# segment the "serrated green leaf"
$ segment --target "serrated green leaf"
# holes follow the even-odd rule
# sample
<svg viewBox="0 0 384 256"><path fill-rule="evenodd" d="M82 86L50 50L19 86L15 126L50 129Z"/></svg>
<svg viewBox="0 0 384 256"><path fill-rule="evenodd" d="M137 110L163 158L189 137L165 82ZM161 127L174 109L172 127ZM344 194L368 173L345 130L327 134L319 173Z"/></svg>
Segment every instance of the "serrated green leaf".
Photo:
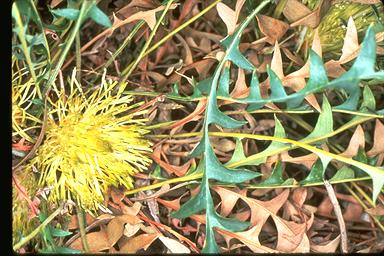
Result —
<svg viewBox="0 0 384 256"><path fill-rule="evenodd" d="M326 97L324 95L323 100L321 112L317 121L316 125L314 129L303 141L310 140L308 139L320 137L332 132L333 132L333 125L332 110L330 105ZM323 143L325 141L323 140L316 142L319 144Z"/></svg>
<svg viewBox="0 0 384 256"><path fill-rule="evenodd" d="M226 48L227 52L227 59L232 61L234 64L240 68L247 70L252 70L255 68L244 56L240 51L239 48L240 38L238 34L242 31L238 30L232 35L229 35L221 41L222 45Z"/></svg>
<svg viewBox="0 0 384 256"><path fill-rule="evenodd" d="M259 101L259 103L251 103L247 108L247 110L248 112L253 111L259 109L265 105L265 103L262 98L261 95L260 90L260 86L258 78L256 72L256 70L254 70L252 74L250 86L249 91L250 89L249 96L243 100L245 101L243 102L255 102Z"/></svg>
<svg viewBox="0 0 384 256"><path fill-rule="evenodd" d="M376 103L375 98L369 86L365 86L363 92L363 101L360 108L362 111L365 108L372 111L376 110Z"/></svg>
<svg viewBox="0 0 384 256"><path fill-rule="evenodd" d="M51 10L51 13L57 16L63 17L70 20L77 20L77 19L79 16L80 11L76 9L70 8L64 8L62 9L55 9Z"/></svg>
<svg viewBox="0 0 384 256"><path fill-rule="evenodd" d="M93 20L100 25L101 25L108 28L112 26L112 24L110 20L107 15L96 6L96 4L93 4L89 11L87 15L89 17Z"/></svg>
<svg viewBox="0 0 384 256"><path fill-rule="evenodd" d="M270 98L275 99L282 99L287 97L287 95L285 91L281 81L274 71L268 67L267 70L268 75L270 80L270 84L271 92L272 92Z"/></svg>
<svg viewBox="0 0 384 256"><path fill-rule="evenodd" d="M72 232L67 231L50 226L48 227L50 232L53 237L65 237L72 234Z"/></svg>
<svg viewBox="0 0 384 256"><path fill-rule="evenodd" d="M246 158L245 157L245 156L241 139L237 138L236 139L236 143L235 147L234 152L231 158L226 164L226 165L230 165L231 164L239 161Z"/></svg>
<svg viewBox="0 0 384 256"><path fill-rule="evenodd" d="M173 96L180 96L179 91L179 86L177 82L173 84L172 90L170 94L168 95Z"/></svg>
<svg viewBox="0 0 384 256"><path fill-rule="evenodd" d="M321 159L318 159L312 167L312 168L308 176L303 180L299 183L304 185L306 185L305 184L318 182L323 181L323 165Z"/></svg>
<svg viewBox="0 0 384 256"><path fill-rule="evenodd" d="M371 176L372 180L372 188L373 186L372 196L373 202L375 202L382 189L384 185L384 168L382 167L378 167L381 173L374 172L369 170L363 170L365 171Z"/></svg>
<svg viewBox="0 0 384 256"><path fill-rule="evenodd" d="M223 166L219 161L215 155L211 146L209 146L204 153L206 160L206 175L208 179L214 179L218 181L232 183L239 183L260 176L260 173L251 171L244 169L229 169Z"/></svg>
<svg viewBox="0 0 384 256"><path fill-rule="evenodd" d="M333 182L338 181L346 180L347 179L351 179L355 177L354 172L352 169L346 166L343 166L343 167L336 172L336 173L329 181Z"/></svg>
<svg viewBox="0 0 384 256"><path fill-rule="evenodd" d="M230 97L229 92L230 75L229 71L229 67L225 67L223 70L222 75L221 73L220 79L218 84L217 95L225 97Z"/></svg>
<svg viewBox="0 0 384 256"><path fill-rule="evenodd" d="M216 227L233 232L237 232L242 231L249 227L250 223L237 220L233 218L225 218L219 215L213 210L213 213L212 211L208 211L209 216L211 223L212 221L211 227Z"/></svg>
<svg viewBox="0 0 384 256"><path fill-rule="evenodd" d="M211 85L213 81L213 77L208 77L210 78L207 78L203 80L198 82L196 86L196 88L198 88L201 93L206 95L210 93Z"/></svg>
<svg viewBox="0 0 384 256"><path fill-rule="evenodd" d="M156 165L155 169L149 174L149 177L154 178L158 180L165 180L168 178L163 177L161 174L161 169L159 165Z"/></svg>
<svg viewBox="0 0 384 256"><path fill-rule="evenodd" d="M222 127L230 129L237 128L238 128L247 123L247 122L243 121L239 121L228 116L223 113L219 110L217 106L216 93L212 92L210 93L214 95L213 99L209 101L206 112L206 119L207 125L214 123L219 125Z"/></svg>
<svg viewBox="0 0 384 256"><path fill-rule="evenodd" d="M70 254L78 254L82 252L79 250L74 249L67 247L55 247L54 253L55 251L55 253Z"/></svg>
<svg viewBox="0 0 384 256"><path fill-rule="evenodd" d="M306 90L311 90L319 87L323 85L328 83L328 80L325 68L323 63L319 55L311 49L310 49L309 53L310 69L310 76L306 86Z"/></svg>
<svg viewBox="0 0 384 256"><path fill-rule="evenodd" d="M204 133L200 141L193 149L189 155L189 158L193 158L198 156L202 154L204 152L205 148L206 135Z"/></svg>
<svg viewBox="0 0 384 256"><path fill-rule="evenodd" d="M324 154L320 153L316 153L319 157L319 158L315 163L311 170L310 174L302 181L302 184L310 183L314 182L323 181L324 179L324 175L327 167L329 163L332 159L332 157L330 157Z"/></svg>
<svg viewBox="0 0 384 256"><path fill-rule="evenodd" d="M201 252L204 253L218 253L219 251L219 249L215 240L214 232L212 227L209 224L209 219L207 219L206 230L206 238L204 246Z"/></svg>
<svg viewBox="0 0 384 256"><path fill-rule="evenodd" d="M208 201L207 195L211 196L210 195L209 188L207 188L206 182L202 182L200 186L200 191L193 197L181 206L179 210L175 212L171 213L171 217L174 218L185 218L192 215L193 214L198 213L205 209L206 209L207 199Z"/></svg>
<svg viewBox="0 0 384 256"><path fill-rule="evenodd" d="M266 162L267 158L270 154L269 153L273 151L282 147L286 146L286 144L281 142L273 141L272 142L264 151L263 151L254 155L255 159L251 161L247 161L246 165L259 165ZM281 138L286 138L285 130L284 129L281 123L277 118L276 115L274 116L275 124L274 137Z"/></svg>
<svg viewBox="0 0 384 256"><path fill-rule="evenodd" d="M283 168L282 167L281 161L277 161L271 175L265 180L260 183L259 185L279 185L284 183L284 179L282 177Z"/></svg>

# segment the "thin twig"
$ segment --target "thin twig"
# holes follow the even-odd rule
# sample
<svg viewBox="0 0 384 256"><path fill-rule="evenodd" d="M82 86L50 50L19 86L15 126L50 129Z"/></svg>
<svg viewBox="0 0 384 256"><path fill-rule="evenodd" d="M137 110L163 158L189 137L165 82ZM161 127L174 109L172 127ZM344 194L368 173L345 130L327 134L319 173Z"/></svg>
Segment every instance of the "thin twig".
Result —
<svg viewBox="0 0 384 256"><path fill-rule="evenodd" d="M336 215L340 230L341 238L341 249L342 253L348 253L348 242L346 229L345 224L340 206L336 197L336 195L332 186L329 182L328 180L324 180L324 184L328 192L329 197L334 209L335 215Z"/></svg>
<svg viewBox="0 0 384 256"><path fill-rule="evenodd" d="M151 199L154 199L159 197L169 192L177 189L187 185L199 183L200 182L194 181L189 181L177 185L165 191L160 191L161 189L155 193L149 196L145 197L134 198L130 198L131 201L143 201Z"/></svg>
<svg viewBox="0 0 384 256"><path fill-rule="evenodd" d="M110 221L113 217L109 218L103 219L99 219L95 221L89 225L84 229L85 231L85 233L90 231L92 229L98 226L106 223ZM80 232L79 232L74 235L65 243L64 247L69 247L77 238L81 236Z"/></svg>
<svg viewBox="0 0 384 256"><path fill-rule="evenodd" d="M83 248L85 252L90 252L88 242L86 237L86 233L84 225L84 213L82 209L78 206L77 207L77 216L79 227L81 238Z"/></svg>
<svg viewBox="0 0 384 256"><path fill-rule="evenodd" d="M80 37L80 33L77 33L75 38L76 56L76 78L79 83L81 82L81 55L80 48L81 44Z"/></svg>
<svg viewBox="0 0 384 256"><path fill-rule="evenodd" d="M122 86L123 82L128 78L139 63L143 58L145 53L146 52L154 37L161 23L165 17L166 14L170 8L174 0L169 0L160 17L157 21L154 27L140 52L138 57L122 71L123 78L121 79L119 83L119 87Z"/></svg>

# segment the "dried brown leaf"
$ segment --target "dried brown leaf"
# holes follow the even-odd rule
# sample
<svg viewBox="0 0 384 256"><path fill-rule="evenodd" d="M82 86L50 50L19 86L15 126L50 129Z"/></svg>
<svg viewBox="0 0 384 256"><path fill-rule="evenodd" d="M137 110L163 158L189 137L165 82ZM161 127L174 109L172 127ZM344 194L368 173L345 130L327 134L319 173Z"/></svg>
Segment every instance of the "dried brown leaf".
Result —
<svg viewBox="0 0 384 256"><path fill-rule="evenodd" d="M384 125L378 120L380 119L376 119L375 129L374 134L373 145L371 149L367 152L367 156L370 157L380 154L384 152L384 143L381 141L383 140L382 137L384 133Z"/></svg>
<svg viewBox="0 0 384 256"><path fill-rule="evenodd" d="M191 251L184 245L178 241L174 239L169 238L164 236L160 236L159 238L165 246L169 249L170 253L190 253Z"/></svg>
<svg viewBox="0 0 384 256"><path fill-rule="evenodd" d="M236 26L237 20L236 14L234 10L233 10L222 2L219 2L216 7L217 9L218 14L225 24L227 28L227 32L229 35L233 34L234 31Z"/></svg>
<svg viewBox="0 0 384 256"><path fill-rule="evenodd" d="M135 253L139 250L142 249L146 250L159 236L159 234L142 234L128 240L121 248L119 252L124 253Z"/></svg>
<svg viewBox="0 0 384 256"><path fill-rule="evenodd" d="M241 232L232 233L232 236L227 238L233 239L231 238L236 238L246 245L249 248L255 253L277 253L278 251L262 245L260 243L258 237L261 230L261 225L258 225L253 227L247 231Z"/></svg>
<svg viewBox="0 0 384 256"><path fill-rule="evenodd" d="M295 53L293 53L287 48L283 47L282 50L287 57L289 59L299 66L303 66L305 64L303 60Z"/></svg>
<svg viewBox="0 0 384 256"><path fill-rule="evenodd" d="M363 213L363 207L359 204L352 203L348 203L345 210L343 214L343 219L346 221L350 221L361 222L361 217Z"/></svg>
<svg viewBox="0 0 384 256"><path fill-rule="evenodd" d="M219 194L220 197L222 202L221 205L221 209L220 211L221 215L226 217L227 216L230 214L239 198L236 194L232 193L228 193L228 190L222 188L218 186L219 187L215 187L215 191ZM234 191L236 193L246 196L246 189L240 190L239 188L235 188Z"/></svg>
<svg viewBox="0 0 384 256"><path fill-rule="evenodd" d="M50 4L50 7L53 8L54 8L62 2L64 0L52 0Z"/></svg>
<svg viewBox="0 0 384 256"><path fill-rule="evenodd" d="M282 59L279 45L277 41L275 41L274 51L273 56L271 62L271 68L276 74L280 79L282 79L284 78L283 67Z"/></svg>
<svg viewBox="0 0 384 256"><path fill-rule="evenodd" d="M260 30L268 39L267 41L271 44L273 44L277 41L279 41L286 32L288 30L289 26L288 24L282 21L268 16L262 15L258 15L256 16Z"/></svg>
<svg viewBox="0 0 384 256"><path fill-rule="evenodd" d="M90 252L99 252L110 248L110 244L108 240L107 233L104 231L97 231L99 232L94 232L86 234L86 237L88 244ZM82 241L80 236L72 244L71 242L70 248L78 250L84 250L82 245Z"/></svg>
<svg viewBox="0 0 384 256"><path fill-rule="evenodd" d="M344 42L342 50L342 54L339 60L341 63L345 63L351 60L351 56L357 51L359 50L358 35L356 27L354 21L352 17L350 17L348 21L347 30L346 34L344 38Z"/></svg>
<svg viewBox="0 0 384 256"><path fill-rule="evenodd" d="M223 3L219 2L216 7L218 13L220 17L226 25L227 29L227 34L232 35L235 30L240 11L245 1L246 0L238 0L236 3L235 11Z"/></svg>
<svg viewBox="0 0 384 256"><path fill-rule="evenodd" d="M294 22L310 14L311 12L311 10L302 3L300 1L294 0L287 0L287 2L285 6L283 11L283 15L287 18L290 23Z"/></svg>
<svg viewBox="0 0 384 256"><path fill-rule="evenodd" d="M309 14L303 17L292 23L291 24L290 26L293 27L301 25L307 26L311 28L316 28L320 22L322 18L331 6L331 0L322 0L321 4L312 12Z"/></svg>
<svg viewBox="0 0 384 256"><path fill-rule="evenodd" d="M370 214L376 216L383 216L384 214L384 207L383 205L379 205L373 208L366 209L365 211Z"/></svg>
<svg viewBox="0 0 384 256"><path fill-rule="evenodd" d="M127 237L129 238L130 237L136 234L140 229L140 228L144 225L140 223L138 224L134 224L126 223L124 227L123 234Z"/></svg>
<svg viewBox="0 0 384 256"><path fill-rule="evenodd" d="M318 159L318 155L311 153L303 156L297 157L291 157L288 152L285 152L281 154L281 159L283 162L287 162L304 165L307 169L311 169L313 165L316 161Z"/></svg>
<svg viewBox="0 0 384 256"><path fill-rule="evenodd" d="M297 223L292 221L288 221L281 218L275 215L271 215L276 224L276 227L278 231L278 239L276 249L283 252L291 252L301 246L300 252L309 252L309 240L302 243L305 234L306 228L306 223ZM308 250L305 249L308 248Z"/></svg>
<svg viewBox="0 0 384 256"><path fill-rule="evenodd" d="M242 69L238 69L238 73L236 82L234 88L231 93L231 97L236 98L241 97L245 90L246 92L248 89L246 85L245 78L244 70Z"/></svg>
<svg viewBox="0 0 384 256"><path fill-rule="evenodd" d="M121 238L124 232L124 225L127 223L134 225L139 223L142 222L138 217L131 215L126 214L124 215L118 216L113 219L108 223L106 232L111 247Z"/></svg>
<svg viewBox="0 0 384 256"><path fill-rule="evenodd" d="M77 215L73 215L72 214L70 223L68 225L68 229L70 230L74 229L78 229L79 228L78 221L78 217ZM95 218L89 214L87 212L85 215L85 221L87 226L91 224L91 223L95 221Z"/></svg>
<svg viewBox="0 0 384 256"><path fill-rule="evenodd" d="M362 125L358 125L349 143L348 148L340 155L345 156L351 158L357 155L359 148L364 149L365 147L365 139L364 132L361 126Z"/></svg>
<svg viewBox="0 0 384 256"><path fill-rule="evenodd" d="M340 236L339 234L336 238L328 242L319 244L311 243L311 251L321 253L334 253L338 247L340 242Z"/></svg>

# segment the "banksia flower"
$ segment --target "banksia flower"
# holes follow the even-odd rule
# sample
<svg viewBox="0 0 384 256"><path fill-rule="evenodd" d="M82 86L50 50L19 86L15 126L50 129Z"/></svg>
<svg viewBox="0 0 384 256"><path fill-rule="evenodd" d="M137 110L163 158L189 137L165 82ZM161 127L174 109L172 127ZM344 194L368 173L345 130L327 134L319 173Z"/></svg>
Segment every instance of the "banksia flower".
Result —
<svg viewBox="0 0 384 256"><path fill-rule="evenodd" d="M145 119L134 119L138 115L142 115L145 111L132 112L139 104L128 105L133 101L132 96L122 96L121 91L114 95L113 91L117 83L103 83L100 87L92 92L83 93L77 82L72 80L69 96L64 95L64 89L55 89L57 96L56 100L51 100L52 109L48 114L46 137L32 162L41 173L39 183L42 186L52 187L48 200L56 202L62 200L72 200L85 210L91 213L102 207L103 197L109 186L117 186L121 185L128 189L133 188L131 175L139 171L145 170L151 161L148 155L151 143L142 137L147 131L144 126ZM77 87L73 88L75 82Z"/></svg>
<svg viewBox="0 0 384 256"><path fill-rule="evenodd" d="M374 6L341 0L332 5L318 26L318 30L323 52L326 58L336 58L336 55L341 55L341 51L343 44L349 17L352 17L356 26L359 36L362 36L371 23L378 23L384 21L384 10L382 2L374 5ZM306 36L305 43L308 48L313 39L314 32L312 29Z"/></svg>
<svg viewBox="0 0 384 256"><path fill-rule="evenodd" d="M23 81L25 73L29 72L19 68L16 58L13 55L12 60L12 136L19 136L31 142L34 141L27 132L40 126L41 121L37 118L28 112L31 107L33 103L32 100L36 98L38 94L38 89L35 85L32 78L26 81Z"/></svg>

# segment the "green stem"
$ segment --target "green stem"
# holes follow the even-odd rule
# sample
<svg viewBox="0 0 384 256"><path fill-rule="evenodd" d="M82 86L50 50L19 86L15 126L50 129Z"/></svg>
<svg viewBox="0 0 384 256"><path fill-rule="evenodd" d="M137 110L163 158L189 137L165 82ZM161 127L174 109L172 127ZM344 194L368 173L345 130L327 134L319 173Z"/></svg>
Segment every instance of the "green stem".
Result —
<svg viewBox="0 0 384 256"><path fill-rule="evenodd" d="M158 188L165 184L170 184L198 179L202 178L202 173L197 173L185 176L167 180L160 182L147 186L127 191L126 194L127 195L133 194L142 191ZM373 118L358 118L351 121L339 128L333 132L326 135L308 140L302 141L306 143L311 143L322 140L326 138L334 136L352 127L369 120ZM177 138L197 136L201 136L201 132L197 132L193 133L188 133L172 135L173 136L165 135L148 135L148 137L157 138L171 138L169 137ZM278 150L268 153L268 155L258 156L258 158L272 155L273 154L277 154L287 150L296 148L291 146L287 146ZM363 177L361 178L343 180L346 182L370 179L369 177ZM283 187L297 187L302 186L299 184L297 185L287 185ZM252 188L261 188L261 186L256 185L252 185ZM323 181L319 183L315 183L314 185L323 185ZM238 161L233 163L233 166L235 166L239 163ZM251 156L245 159L253 158ZM309 184L303 186L311 186ZM332 184L338 182L331 182ZM209 135L213 135L210 132ZM264 188L268 187L262 186Z"/></svg>
<svg viewBox="0 0 384 256"><path fill-rule="evenodd" d="M77 216L79 227L81 238L83 248L85 252L90 252L89 247L86 235L84 223L85 223L84 211L78 205L77 208Z"/></svg>
<svg viewBox="0 0 384 256"><path fill-rule="evenodd" d="M42 223L34 230L28 235L22 239L18 243L13 246L13 250L15 251L19 249L28 242L32 239L44 228L63 210L64 206L64 204L61 204L58 209L57 209Z"/></svg>
<svg viewBox="0 0 384 256"><path fill-rule="evenodd" d="M21 45L22 50L24 54L25 59L29 68L31 75L38 89L37 92L40 99L42 98L42 97L38 84L37 76L36 75L34 66L29 52L27 43L24 31L24 26L21 15L18 8L16 3L14 3L12 7L12 13L15 19L15 21L20 31L20 32L16 34L18 35Z"/></svg>
<svg viewBox="0 0 384 256"><path fill-rule="evenodd" d="M110 66L110 65L124 49L132 39L133 37L137 32L143 25L145 22L142 20L140 20L135 26L128 36L115 52L114 52L109 60L103 65L100 67L107 68Z"/></svg>
<svg viewBox="0 0 384 256"><path fill-rule="evenodd" d="M151 32L148 39L146 41L144 46L135 61L128 65L122 72L123 77L120 81L118 86L123 88L121 90L126 86L122 84L126 81L138 64L143 58L145 55L145 53L153 39L161 23L165 17L166 14L170 8L174 0L169 0L159 19L157 21L154 28Z"/></svg>
<svg viewBox="0 0 384 256"><path fill-rule="evenodd" d="M314 113L318 113L318 111L310 109L306 110L292 110L258 109L259 110L249 111L241 110L225 111L224 113L228 115L235 114L252 113L286 113L301 114ZM383 119L384 115L379 113L370 113L354 111L332 108L332 112L342 113L347 114L364 117L378 118ZM171 95L164 95L169 99L187 102L198 101L205 99L207 99L207 96L204 96L193 98ZM143 92L129 91L125 91L124 94L127 95L142 96L157 97L162 93L152 92ZM241 102L239 99L229 98L221 96L217 96L216 98L222 100L234 102L235 103L246 104L248 103Z"/></svg>
<svg viewBox="0 0 384 256"><path fill-rule="evenodd" d="M80 36L78 32L76 35L75 41L76 51L76 78L79 83L81 82L81 56L80 45L81 47Z"/></svg>
<svg viewBox="0 0 384 256"><path fill-rule="evenodd" d="M78 34L83 20L93 3L93 1L83 1L80 10L79 16L72 31L72 32L69 37L65 44L65 47L63 51L60 55L60 57L58 61L47 82L45 90L48 90L50 87L54 82L58 74L60 69L63 64L66 57L75 39L77 34Z"/></svg>
<svg viewBox="0 0 384 256"><path fill-rule="evenodd" d="M155 50L166 41L173 36L183 29L185 28L198 19L206 13L211 9L217 5L217 3L221 2L223 0L217 0L208 6L203 10L193 17L172 31L163 38L149 49L144 53L144 57L145 56L149 54Z"/></svg>

